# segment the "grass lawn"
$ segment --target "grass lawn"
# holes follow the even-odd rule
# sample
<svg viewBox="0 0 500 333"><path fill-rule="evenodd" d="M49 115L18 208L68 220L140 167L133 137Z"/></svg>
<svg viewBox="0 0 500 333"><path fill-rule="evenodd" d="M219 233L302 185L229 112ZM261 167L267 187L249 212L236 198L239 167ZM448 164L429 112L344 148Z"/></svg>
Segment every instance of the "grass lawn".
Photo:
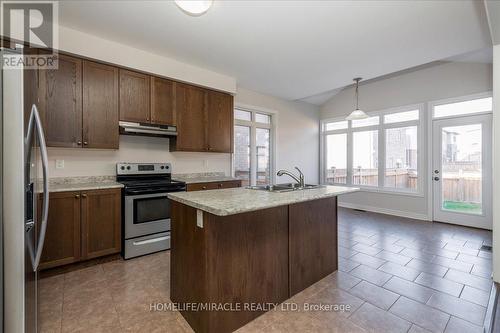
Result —
<svg viewBox="0 0 500 333"><path fill-rule="evenodd" d="M475 214L481 214L482 212L482 208L480 204L476 203L459 202L453 201L444 201L443 204L443 208L447 210L458 212L461 212Z"/></svg>

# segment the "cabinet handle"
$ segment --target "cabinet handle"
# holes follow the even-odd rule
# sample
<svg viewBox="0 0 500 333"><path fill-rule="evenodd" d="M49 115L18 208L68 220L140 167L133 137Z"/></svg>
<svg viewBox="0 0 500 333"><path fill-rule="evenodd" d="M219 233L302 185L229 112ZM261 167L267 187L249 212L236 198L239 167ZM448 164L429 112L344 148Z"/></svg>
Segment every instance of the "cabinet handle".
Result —
<svg viewBox="0 0 500 333"><path fill-rule="evenodd" d="M223 186L222 182L221 184L218 184L219 189L220 188L224 187Z"/></svg>
<svg viewBox="0 0 500 333"><path fill-rule="evenodd" d="M84 145L88 145L88 142L86 141L83 142Z"/></svg>
<svg viewBox="0 0 500 333"><path fill-rule="evenodd" d="M81 145L82 143L83 142L79 141L78 140L77 145Z"/></svg>
<svg viewBox="0 0 500 333"><path fill-rule="evenodd" d="M79 199L80 197L79 193L78 195L77 193L75 196L75 199Z"/></svg>
<svg viewBox="0 0 500 333"><path fill-rule="evenodd" d="M87 194L82 194L82 198L87 198Z"/></svg>
<svg viewBox="0 0 500 333"><path fill-rule="evenodd" d="M203 186L202 189L205 190L207 189L207 186Z"/></svg>

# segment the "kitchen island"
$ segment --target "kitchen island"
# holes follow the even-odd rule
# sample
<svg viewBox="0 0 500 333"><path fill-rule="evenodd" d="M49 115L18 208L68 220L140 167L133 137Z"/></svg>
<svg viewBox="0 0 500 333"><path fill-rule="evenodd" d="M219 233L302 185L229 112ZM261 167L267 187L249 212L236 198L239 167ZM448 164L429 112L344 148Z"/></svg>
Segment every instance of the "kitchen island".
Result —
<svg viewBox="0 0 500 333"><path fill-rule="evenodd" d="M337 196L358 190L353 188L326 186L320 188L279 193L240 188L195 192L179 192L168 195L172 201L171 252L171 299L178 307L182 315L196 332L230 332L235 330L324 277L337 270Z"/></svg>

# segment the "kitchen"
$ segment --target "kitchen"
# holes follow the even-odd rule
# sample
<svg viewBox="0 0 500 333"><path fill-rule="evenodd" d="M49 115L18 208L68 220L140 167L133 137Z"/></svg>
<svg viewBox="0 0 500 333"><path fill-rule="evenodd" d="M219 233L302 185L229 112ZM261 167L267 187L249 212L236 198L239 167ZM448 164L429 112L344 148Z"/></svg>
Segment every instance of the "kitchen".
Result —
<svg viewBox="0 0 500 333"><path fill-rule="evenodd" d="M4 236L4 329L8 332L171 331L222 332L237 331L439 331L478 330L485 326L496 298L491 253L495 192L490 183L496 170L488 147L497 139L491 129L496 87L492 79L497 47L492 45L487 16L495 12L489 3L435 4L432 10L418 3L384 8L382 3L370 7L349 3L346 8L332 2L307 4L294 1L283 5L282 24L290 30L276 32L285 45L279 65L268 50L252 61L250 45L271 47L273 38L243 41L226 29L250 13L269 23L280 10L278 5L201 1L210 5L201 13L192 12L195 1L133 2L84 2L58 3L57 44L57 68L26 68L21 71L3 70L3 124L3 169L4 209L3 222ZM414 59L379 48L379 55L392 60L370 68L367 57L342 73L343 62L348 63L355 48L346 41L347 54L338 51L336 62L301 51L289 39L289 32L304 29L303 22L296 22L303 12L327 25L327 15L378 15L397 25L394 14L399 8L414 23L413 38L429 48L443 46ZM5 54L46 56L50 49L25 47L21 52L22 38L2 38ZM281 305L281 310L260 306L242 311L195 311L182 304ZM442 39L430 40L430 32L441 24L437 12L466 16L464 25L444 24ZM434 141L443 130L450 134L446 159L433 158ZM21 240L15 209L18 197L26 198L26 229ZM286 311L282 308L315 304L349 306L341 310ZM320 73L304 64L318 60L323 69L335 64L340 76ZM25 190L18 186L19 163L27 162ZM418 31L417 15L428 16L430 31ZM247 36L266 36L268 29L245 22L257 30ZM178 30L183 38L165 39L161 32ZM239 48L213 37L224 32ZM467 195L447 186L457 178ZM116 29L126 23L114 11L122 11L130 28ZM461 113L466 116L451 118L445 108ZM446 188L446 197L440 202L436 194ZM26 265L20 270L20 258L27 253ZM462 41L450 36L468 32ZM312 39L313 47L321 50L319 39ZM246 26L234 28L244 36ZM370 23L381 32L387 27ZM145 16L151 16L149 28L144 22Z"/></svg>

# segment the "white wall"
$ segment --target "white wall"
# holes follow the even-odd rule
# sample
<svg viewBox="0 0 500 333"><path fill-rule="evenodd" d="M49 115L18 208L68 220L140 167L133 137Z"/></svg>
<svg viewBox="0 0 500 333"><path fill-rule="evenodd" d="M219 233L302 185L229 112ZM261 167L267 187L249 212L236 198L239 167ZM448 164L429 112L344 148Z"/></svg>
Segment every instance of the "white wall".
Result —
<svg viewBox="0 0 500 333"><path fill-rule="evenodd" d="M165 138L127 136L120 136L120 150L103 150L76 148L48 148L50 177L92 176L99 175L115 175L115 166L117 162L161 162L168 161L173 164L173 173L213 172L223 172L229 176L231 171L231 154L210 153L169 152L169 140ZM318 138L319 124L319 111L317 107L306 103L286 101L282 99L239 88L235 100L235 104L243 104L276 112L277 122L277 168L283 168L292 169L296 165L302 168L306 176L306 181L314 183L318 182L319 142ZM64 160L65 169L55 169L56 160Z"/></svg>
<svg viewBox="0 0 500 333"><path fill-rule="evenodd" d="M230 154L212 153L169 152L169 140L165 138L130 136L126 136L120 135L120 150L104 150L76 148L48 148L49 162L49 173L51 177L93 176L110 175L116 175L115 168L117 162L171 162L175 173L219 172L223 172L227 175L230 175L231 158ZM65 160L65 169L55 169L56 160Z"/></svg>
<svg viewBox="0 0 500 333"><path fill-rule="evenodd" d="M414 104L490 91L492 87L492 68L490 64L459 63L443 63L438 65L403 74L385 79L365 84L360 87L360 107L367 112ZM424 196L411 196L377 193L362 191L340 197L340 203L349 206L423 219L430 219L427 190L429 185L427 172L423 172L421 176L425 178ZM352 88L341 92L321 107L320 119L345 116L353 110L354 92ZM419 158L424 158L426 166L428 155L419 154ZM429 111L426 105L425 110L427 115ZM427 142L424 147L427 151Z"/></svg>
<svg viewBox="0 0 500 333"><path fill-rule="evenodd" d="M103 39L96 36L62 26L60 26L59 33L59 49L71 53L115 64L164 76L186 82L232 93L236 92L236 79L232 77L192 65L170 58L151 53L126 45Z"/></svg>
<svg viewBox="0 0 500 333"><path fill-rule="evenodd" d="M235 99L235 105L266 110L275 113L277 122L276 135L277 146L276 163L276 169L286 169L293 170L294 166L301 168L305 175L306 182L313 183L317 183L319 179L319 108L313 105L301 102L288 101L278 98L245 89L239 87ZM277 182L288 182L289 179L277 179Z"/></svg>
<svg viewBox="0 0 500 333"><path fill-rule="evenodd" d="M500 282L500 44L494 46L493 67L493 150L493 230L493 277L496 282Z"/></svg>

